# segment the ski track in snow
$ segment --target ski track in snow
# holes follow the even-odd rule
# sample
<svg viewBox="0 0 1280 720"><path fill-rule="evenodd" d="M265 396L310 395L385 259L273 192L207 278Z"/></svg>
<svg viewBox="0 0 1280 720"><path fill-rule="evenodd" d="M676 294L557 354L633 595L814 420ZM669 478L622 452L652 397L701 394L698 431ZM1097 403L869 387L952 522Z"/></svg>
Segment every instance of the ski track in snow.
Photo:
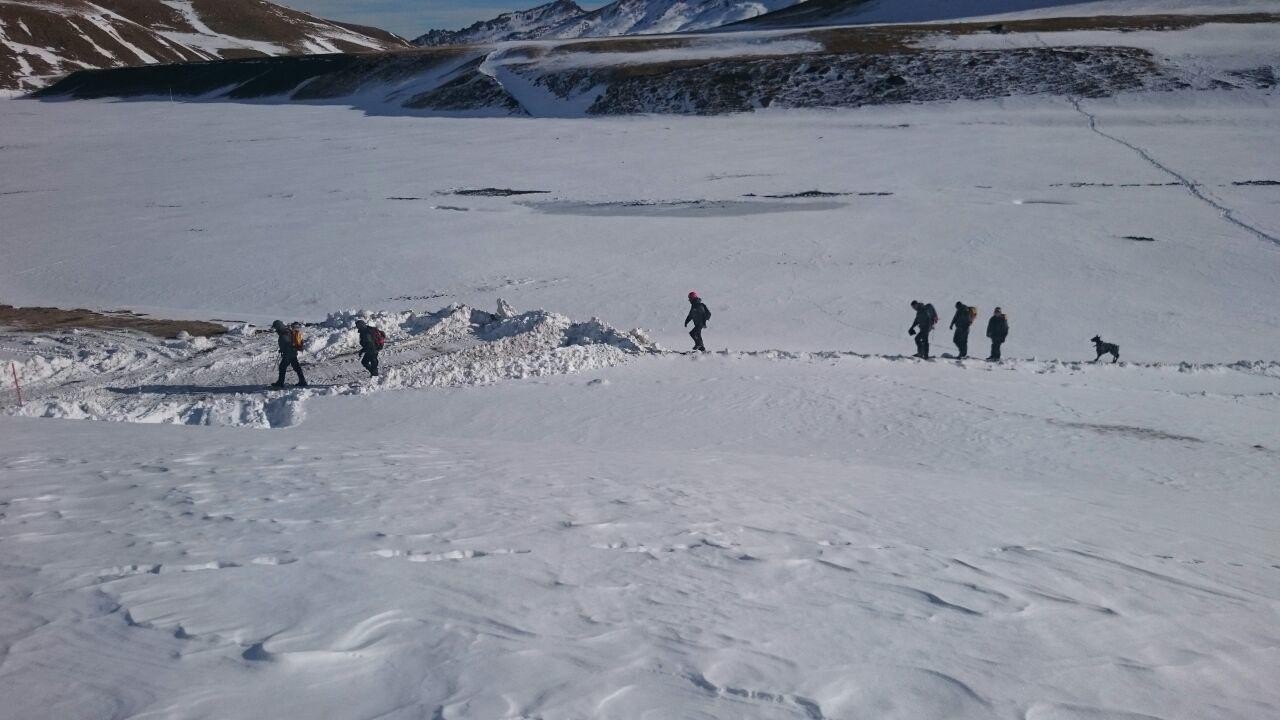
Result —
<svg viewBox="0 0 1280 720"><path fill-rule="evenodd" d="M1171 176L1189 192L1192 196L1216 210L1222 218L1234 225L1253 234L1259 238L1280 246L1280 238L1266 232L1237 218L1233 210L1207 195L1201 188L1199 184L1157 160L1145 149L1122 138L1099 129L1097 117L1083 108L1079 98L1068 98L1072 105L1087 121L1089 129L1096 134L1131 150L1152 166Z"/></svg>

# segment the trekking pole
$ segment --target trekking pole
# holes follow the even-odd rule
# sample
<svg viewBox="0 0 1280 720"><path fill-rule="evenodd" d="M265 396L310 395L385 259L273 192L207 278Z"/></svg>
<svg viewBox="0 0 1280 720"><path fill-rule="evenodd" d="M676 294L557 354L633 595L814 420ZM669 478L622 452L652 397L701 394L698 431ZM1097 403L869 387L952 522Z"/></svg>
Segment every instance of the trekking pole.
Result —
<svg viewBox="0 0 1280 720"><path fill-rule="evenodd" d="M23 402L20 385L16 371L16 365L12 362L10 363L11 369L11 373L13 377L19 407L23 407L24 403Z"/></svg>

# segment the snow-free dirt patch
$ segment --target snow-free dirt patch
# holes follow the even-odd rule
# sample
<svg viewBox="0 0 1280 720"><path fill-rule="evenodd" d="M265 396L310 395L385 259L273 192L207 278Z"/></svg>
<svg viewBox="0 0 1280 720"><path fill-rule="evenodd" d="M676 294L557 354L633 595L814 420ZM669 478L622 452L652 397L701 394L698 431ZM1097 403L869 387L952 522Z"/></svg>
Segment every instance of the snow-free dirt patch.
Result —
<svg viewBox="0 0 1280 720"><path fill-rule="evenodd" d="M220 335L228 331L224 325L210 322L169 320L154 318L128 311L102 313L85 309L70 310L48 307L17 307L0 304L0 325L27 332L46 332L73 329L122 329L133 330L164 338L175 338L184 332L191 336L206 337Z"/></svg>

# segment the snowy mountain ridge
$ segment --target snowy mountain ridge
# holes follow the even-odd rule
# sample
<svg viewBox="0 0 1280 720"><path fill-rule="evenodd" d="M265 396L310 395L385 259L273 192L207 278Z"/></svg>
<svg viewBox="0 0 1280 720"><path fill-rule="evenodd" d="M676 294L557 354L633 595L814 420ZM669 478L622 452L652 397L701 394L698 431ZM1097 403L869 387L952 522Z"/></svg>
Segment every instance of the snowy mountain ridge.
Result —
<svg viewBox="0 0 1280 720"><path fill-rule="evenodd" d="M583 10L570 0L557 0L525 11L503 14L492 20L480 22L459 31L433 30L414 40L414 44L426 46L487 43L540 38L565 39L682 32L709 29L763 15L795 4L796 0L618 0L594 10Z"/></svg>
<svg viewBox="0 0 1280 720"><path fill-rule="evenodd" d="M425 46L460 45L516 40L525 40L543 37L564 22L584 15L588 12L571 0L554 0L549 3L526 10L504 13L490 20L477 22L466 28L456 31L434 29L413 40L414 45Z"/></svg>
<svg viewBox="0 0 1280 720"><path fill-rule="evenodd" d="M403 39L378 29L330 21L261 0L75 0L0 0L0 92L22 92L37 89L56 77L77 70L261 56L380 51L409 46Z"/></svg>

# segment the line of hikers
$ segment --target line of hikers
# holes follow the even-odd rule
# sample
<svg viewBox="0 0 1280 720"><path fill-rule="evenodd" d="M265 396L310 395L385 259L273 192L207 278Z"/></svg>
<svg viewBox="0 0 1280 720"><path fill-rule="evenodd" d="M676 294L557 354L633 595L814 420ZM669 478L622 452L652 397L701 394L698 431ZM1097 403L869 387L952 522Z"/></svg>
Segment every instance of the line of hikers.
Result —
<svg viewBox="0 0 1280 720"><path fill-rule="evenodd" d="M940 320L932 304L912 300L910 305L915 311L915 318L907 333L915 337L917 352L914 356L924 359L930 359L929 335ZM954 330L953 339L958 351L957 358L967 358L970 327L977 320L978 310L958 300L955 304L956 309L949 328ZM991 342L991 350L987 360L996 361L1001 360L1001 347L1007 338L1009 331L1009 320L1000 307L996 307L987 325L986 336Z"/></svg>
<svg viewBox="0 0 1280 720"><path fill-rule="evenodd" d="M929 359L929 335L940 320L932 304L912 300L910 305L916 312L915 319L908 331L908 335L914 335L917 351L914 357ZM694 342L693 352L706 352L701 333L709 323L711 312L695 290L687 294L690 308L684 323L687 328L693 322L693 328L689 333ZM957 300L955 304L956 310L949 327L954 330L953 340L958 350L958 358L968 358L968 340L970 328L977 318L977 309ZM1001 359L1001 347L1007 338L1009 331L1008 319L1000 307L996 307L987 325L986 335L991 341L991 351L987 360L997 361Z"/></svg>
<svg viewBox="0 0 1280 720"><path fill-rule="evenodd" d="M277 382L270 387L283 388L287 371L291 368L297 373L299 387L306 387L307 383L297 355L303 347L302 324L297 322L288 325L277 319L272 326L276 332L281 356ZM940 320L932 304L912 300L910 305L915 312L914 320L907 333L915 337L917 351L913 357L930 359L930 335ZM382 330L361 319L355 322L359 338L359 355L362 366L373 376L379 376L379 353L385 344L385 335ZM949 329L953 329L953 340L958 350L957 358L967 358L969 332L978 315L977 309L957 300ZM710 320L711 312L695 290L687 295L690 306L684 325L694 324L689 333L694 343L693 352L706 352L702 335ZM986 337L992 342L988 361L1001 360L1001 347L1008 337L1009 329L1008 318L1000 307L996 307L986 326ZM1097 351L1095 362L1110 353L1115 363L1119 358L1119 347L1096 336L1092 340Z"/></svg>
<svg viewBox="0 0 1280 720"><path fill-rule="evenodd" d="M914 357L929 359L929 335L940 320L932 304L912 300L910 305L916 312L914 321L907 333L914 336L917 349ZM955 304L956 310L949 327L954 330L953 340L958 350L958 358L968 358L968 339L971 325L976 321L978 310L958 300ZM689 333L694 342L693 351L706 352L701 333L707 326L712 313L695 290L687 295L691 307L683 325L687 327L691 322L695 326ZM987 360L997 361L1001 359L1001 347L1007 338L1009 331L1008 319L1000 307L996 307L987 325L986 335L991 341L991 351Z"/></svg>

